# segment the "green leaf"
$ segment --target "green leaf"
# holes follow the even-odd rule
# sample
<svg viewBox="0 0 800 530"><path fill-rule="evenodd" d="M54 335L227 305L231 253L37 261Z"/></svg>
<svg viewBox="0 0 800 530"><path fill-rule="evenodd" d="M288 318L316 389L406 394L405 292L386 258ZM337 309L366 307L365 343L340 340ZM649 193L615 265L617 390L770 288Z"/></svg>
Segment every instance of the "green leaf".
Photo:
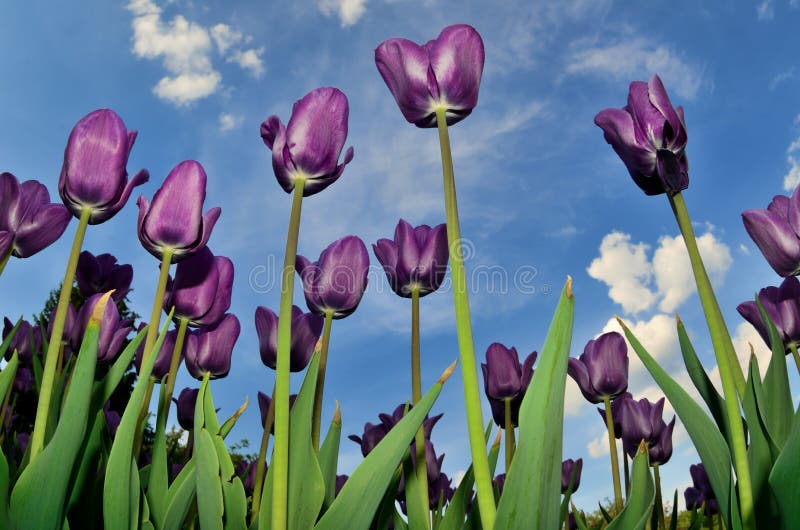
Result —
<svg viewBox="0 0 800 530"><path fill-rule="evenodd" d="M195 467L195 460L193 459L187 463L173 482L168 491L166 503L167 507L163 525L159 530L180 530L183 526L184 521L189 513L193 501L195 497L196 486Z"/></svg>
<svg viewBox="0 0 800 530"><path fill-rule="evenodd" d="M0 405L5 404L5 399L12 387L19 363L18 354L16 350L12 354L11 358L0 373ZM5 408L4 410L0 410L0 420L4 419L6 412ZM2 354L0 354L0 358L2 358Z"/></svg>
<svg viewBox="0 0 800 530"><path fill-rule="evenodd" d="M762 320L766 324L771 344L772 356L763 381L764 395L766 399L765 407L762 411L768 432L778 448L782 447L788 438L794 414L794 410L785 357L785 349L778 331L761 303L760 299L756 295L756 301Z"/></svg>
<svg viewBox="0 0 800 530"><path fill-rule="evenodd" d="M95 416L90 433L82 447L82 452L78 460L79 464L71 480L71 496L68 503L68 510L87 512L94 509L97 499L91 490L93 483L97 481L96 473L99 465L100 453L103 446L103 431L107 428L103 411L95 412ZM82 502L82 509L76 507ZM84 512L78 515L83 516Z"/></svg>
<svg viewBox="0 0 800 530"><path fill-rule="evenodd" d="M399 466L395 471L392 480L383 497L370 528L376 530L388 530L391 522L392 522L396 512L395 506L396 504L396 494L398 490L402 472Z"/></svg>
<svg viewBox="0 0 800 530"><path fill-rule="evenodd" d="M2 451L0 449L0 528L11 529L11 523L9 513L9 488L10 480L8 464Z"/></svg>
<svg viewBox="0 0 800 530"><path fill-rule="evenodd" d="M340 530L344 528L360 529L368 527L391 481L396 469L417 431L441 391L443 383L452 372L456 365L451 365L442 377L408 413L390 431L383 439L367 456L351 475L329 509L314 528L318 530Z"/></svg>
<svg viewBox="0 0 800 530"><path fill-rule="evenodd" d="M63 524L71 477L86 434L91 397L91 392L96 366L100 324L93 315L88 322L61 414L61 419L46 447L27 467L20 476L11 495L11 523L20 528L28 528L61 530ZM104 305L102 299L97 306Z"/></svg>
<svg viewBox="0 0 800 530"><path fill-rule="evenodd" d="M126 528L132 513L138 513L138 504L139 492L131 490L131 463L133 459L133 450L134 440L139 423L139 414L143 407L151 373L157 356L154 354L141 366L138 378L117 430L106 468L103 496L103 514L105 527L117 529ZM154 353L159 351L172 318L171 311L153 348Z"/></svg>
<svg viewBox="0 0 800 530"><path fill-rule="evenodd" d="M147 484L146 496L149 506L151 518L156 527L161 527L167 507L166 502L166 497L168 489L168 471L166 443L166 410L166 386L162 381L159 387L158 409L155 435L152 450L152 459Z"/></svg>
<svg viewBox="0 0 800 530"><path fill-rule="evenodd" d="M232 482L223 482L222 485L223 498L224 502L225 530L247 530L246 520L247 510L247 501L244 487L239 477L233 477Z"/></svg>
<svg viewBox="0 0 800 530"><path fill-rule="evenodd" d="M428 502L428 492L424 492L424 504L420 484L417 475L416 470L411 458L411 451L408 451L403 462L403 474L405 481L405 490L406 508L409 527L416 529L426 529L430 527L430 514Z"/></svg>
<svg viewBox="0 0 800 530"><path fill-rule="evenodd" d="M337 402L336 411L325 438L320 448L318 457L325 487L324 509L330 506L334 500L339 448L341 435L341 418L339 406Z"/></svg>
<svg viewBox="0 0 800 530"><path fill-rule="evenodd" d="M678 507L678 491L676 488L674 495L672 509L672 513L670 523L670 530L677 530L679 510Z"/></svg>
<svg viewBox="0 0 800 530"><path fill-rule="evenodd" d="M213 439L209 431L204 428L195 431L196 484L197 503L200 526L203 530L223 530L223 521L222 521L224 506L219 470L219 462ZM204 381L204 386L207 386L207 381Z"/></svg>
<svg viewBox="0 0 800 530"><path fill-rule="evenodd" d="M731 494L733 483L731 471L732 465L729 447L715 424L691 396L675 381L669 375L647 351L623 322L619 321L629 342L676 412L687 431L703 463L728 528L736 528L731 525L733 505Z"/></svg>
<svg viewBox="0 0 800 530"><path fill-rule="evenodd" d="M92 403L93 411L100 410L109 399L130 367L134 355L137 349L146 336L147 328L145 327L131 340L109 369L102 381L95 383L94 393Z"/></svg>
<svg viewBox="0 0 800 530"><path fill-rule="evenodd" d="M223 439L226 438L230 431L248 406L249 402L249 397L246 397L244 402L222 425L219 429L219 434Z"/></svg>
<svg viewBox="0 0 800 530"><path fill-rule="evenodd" d="M655 500L655 485L649 467L648 451L646 445L642 442L632 464L631 477L631 488L630 495L624 508L611 523L607 526L607 530L644 530Z"/></svg>
<svg viewBox="0 0 800 530"><path fill-rule="evenodd" d="M507 473L503 494L498 505L495 528L557 528L559 524L560 494L565 379L571 341L574 310L574 302L570 277L562 293L552 321L532 380L522 402L519 414L519 440L511 467Z"/></svg>
<svg viewBox="0 0 800 530"><path fill-rule="evenodd" d="M21 316L13 327L5 337L0 344L0 357L4 357L16 333L20 326L23 319Z"/></svg>
<svg viewBox="0 0 800 530"><path fill-rule="evenodd" d="M780 455L774 465L769 477L769 482L778 505L781 528L787 530L795 527L800 518L800 489L797 482L800 475L800 409L796 412L793 422L791 431Z"/></svg>

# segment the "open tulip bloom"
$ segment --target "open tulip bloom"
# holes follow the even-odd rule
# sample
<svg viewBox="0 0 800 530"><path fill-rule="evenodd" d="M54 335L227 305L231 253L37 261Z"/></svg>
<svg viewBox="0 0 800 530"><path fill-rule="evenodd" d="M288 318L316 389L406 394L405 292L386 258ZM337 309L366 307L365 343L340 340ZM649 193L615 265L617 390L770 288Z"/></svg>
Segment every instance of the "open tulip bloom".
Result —
<svg viewBox="0 0 800 530"><path fill-rule="evenodd" d="M117 258L111 254L105 253L95 256L90 251L82 251L79 256L76 274L76 278L79 291L85 298L97 294L101 294L113 290L112 299L116 301L122 300L128 294L133 278L133 267L128 264L117 264Z"/></svg>

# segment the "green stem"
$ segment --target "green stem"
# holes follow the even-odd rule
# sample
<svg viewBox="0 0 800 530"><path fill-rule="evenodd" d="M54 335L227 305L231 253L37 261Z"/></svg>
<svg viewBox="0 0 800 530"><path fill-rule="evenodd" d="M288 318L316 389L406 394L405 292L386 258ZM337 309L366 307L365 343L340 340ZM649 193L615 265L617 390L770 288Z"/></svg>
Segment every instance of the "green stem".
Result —
<svg viewBox="0 0 800 530"><path fill-rule="evenodd" d="M186 333L189 321L185 318L180 318L175 344L173 350L170 366L166 382L166 394L164 418L167 418L171 404L173 394L178 370L180 363Z"/></svg>
<svg viewBox="0 0 800 530"><path fill-rule="evenodd" d="M263 484L265 476L264 467L270 434L274 418L275 388L274 385L271 398L265 420L257 463L256 473L251 510L251 524L257 520L259 514Z"/></svg>
<svg viewBox="0 0 800 530"><path fill-rule="evenodd" d="M625 496L626 502L629 497L630 487L630 478L629 465L627 453L623 450L622 452L623 456L624 479L625 487Z"/></svg>
<svg viewBox="0 0 800 530"><path fill-rule="evenodd" d="M325 318L321 342L320 357L315 394L312 429L312 440L315 451L319 450L320 430L325 377L326 373L327 359L332 323L333 315L333 311L326 311Z"/></svg>
<svg viewBox="0 0 800 530"><path fill-rule="evenodd" d="M412 390L412 401L415 405L422 397L421 385L420 352L419 307L419 288L413 287L411 293L412 308L411 337L411 368ZM424 434L424 429L421 425L415 436L416 466L416 473L422 505L426 514L429 510L426 453ZM426 517L426 528L430 526Z"/></svg>
<svg viewBox="0 0 800 530"><path fill-rule="evenodd" d="M608 435L611 463L612 477L616 511L617 515L622 510L623 504L620 481L618 457L616 443L616 438L611 406L611 398L605 395L604 399L605 415Z"/></svg>
<svg viewBox="0 0 800 530"><path fill-rule="evenodd" d="M739 500L744 530L755 529L752 487L746 449L746 440L737 395L745 396L745 383L741 368L735 354L729 334L700 255L687 209L681 193L668 197L688 251L701 302L709 330L720 374L728 419L730 425L736 475L738 479Z"/></svg>
<svg viewBox="0 0 800 530"><path fill-rule="evenodd" d="M49 414L58 356L73 285L79 255L92 211L88 208L84 208L81 213L71 249L62 283L52 329L46 353L34 427L30 442L30 464L35 458L44 447L44 438Z"/></svg>
<svg viewBox="0 0 800 530"><path fill-rule="evenodd" d="M292 300L294 287L295 264L305 179L296 178L288 229L282 278L279 316L275 392L275 418L273 458L271 464L274 474L272 508L271 518L272 522L272 530L285 530L287 523L289 437L289 401Z"/></svg>
<svg viewBox="0 0 800 530"><path fill-rule="evenodd" d="M790 344L789 345L794 359L799 375L800 373L800 354L798 354L798 350L797 346L795 342L790 342Z"/></svg>
<svg viewBox="0 0 800 530"><path fill-rule="evenodd" d="M505 434L505 469L507 475L511 465L515 450L515 435L514 426L512 422L511 403L512 399L504 399L504 416L505 424L504 428Z"/></svg>
<svg viewBox="0 0 800 530"><path fill-rule="evenodd" d="M1 276L12 254L13 249L13 245L11 245L6 253L0 260L0 274Z"/></svg>
<svg viewBox="0 0 800 530"><path fill-rule="evenodd" d="M659 467L658 463L653 465L655 480L655 487L656 491L655 496L654 511L655 509L658 522L658 526L659 530L666 530L666 525L663 507L662 493Z"/></svg>
<svg viewBox="0 0 800 530"><path fill-rule="evenodd" d="M444 107L437 107L436 114L442 160L447 232L448 236L450 265L453 289L458 341L464 391L465 405L473 468L482 528L493 529L496 513L496 509L483 430L483 422L468 298L461 240L453 166L448 130L446 122L446 111Z"/></svg>

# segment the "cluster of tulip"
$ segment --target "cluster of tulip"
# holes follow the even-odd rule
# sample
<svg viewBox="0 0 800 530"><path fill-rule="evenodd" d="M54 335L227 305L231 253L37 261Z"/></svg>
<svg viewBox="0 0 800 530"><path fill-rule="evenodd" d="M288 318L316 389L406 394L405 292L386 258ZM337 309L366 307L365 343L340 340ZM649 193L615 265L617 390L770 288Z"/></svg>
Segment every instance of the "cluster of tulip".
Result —
<svg viewBox="0 0 800 530"><path fill-rule="evenodd" d="M662 417L665 401L634 400L628 392L628 340L682 420L703 462L690 470L694 485L684 493L695 526L716 513L730 529L790 528L800 509L796 479L800 457L800 424L792 402L784 354L790 350L800 363L800 281L800 187L791 198L777 196L768 209L744 212L745 225L771 265L787 280L738 307L772 348L773 355L763 380L754 358L745 379L704 268L681 192L688 188L687 135L682 107L673 108L659 77L631 84L627 107L601 111L594 120L642 190L649 195L666 194L687 246L716 355L724 394L719 394L701 365L679 320L678 331L686 366L712 417L657 364L626 326L588 342L579 358L569 358L574 309L571 279L564 286L542 349L520 361L516 349L492 343L482 367L485 393L499 433L487 450L491 429L484 429L448 129L470 115L477 103L484 61L483 41L473 27L456 24L423 46L401 38L387 40L375 50L375 63L406 120L420 128L437 128L441 146L446 223L433 227L399 221L392 239L381 239L372 246L395 294L411 300L411 389L408 400L349 438L359 445L365 460L348 476L336 475L342 421L338 406L324 439L321 434L323 395L332 323L355 312L366 288L369 257L365 243L353 234L332 242L314 262L297 253L303 199L332 186L353 159L352 146L345 151L349 108L346 96L336 88L317 88L296 102L286 125L275 115L261 123L261 139L270 150L276 181L292 198L278 312L256 307L255 322L261 360L277 374L271 395L258 392L263 434L257 459L233 460L224 440L248 403L220 424L208 381L227 376L241 325L230 312L234 267L230 258L214 255L207 245L221 211L215 207L203 214L207 173L197 161L183 161L170 172L151 201L140 196L137 230L142 246L162 263L149 321L129 340L134 323L121 312L134 272L107 253L97 256L81 249L88 226L108 221L125 205L133 189L150 178L144 169L128 179L126 164L136 136L112 110L97 110L80 120L69 136L58 187L62 204L51 204L44 185L0 174L0 274L12 257L28 258L61 237L72 215L79 221L55 310L40 322L6 321L0 353L7 359L0 376L0 527L13 529L118 528L288 529L397 528L428 529L589 528L587 520L570 502L581 481L582 459L561 461L565 379L569 373L589 402L597 404L608 429L615 505L600 523L610 529L666 528L658 468L671 458L675 417L667 424ZM457 487L442 470L444 454L437 456L430 435L440 416L428 415L454 365L424 394L420 369L420 298L439 289L450 266L472 464ZM174 400L180 425L190 433L184 460L170 461L166 445L166 420ZM143 446L144 422L156 384L159 388L153 444ZM173 401L175 378L182 361L201 387L183 389ZM113 398L132 364L136 380L121 400ZM293 303L295 272L301 280L308 313ZM289 395L289 373L306 371L298 395ZM494 477L502 432L505 439L505 473ZM616 444L622 438L625 491L623 499ZM33 422L22 413L26 398L36 410ZM75 279L80 297L72 299Z"/></svg>

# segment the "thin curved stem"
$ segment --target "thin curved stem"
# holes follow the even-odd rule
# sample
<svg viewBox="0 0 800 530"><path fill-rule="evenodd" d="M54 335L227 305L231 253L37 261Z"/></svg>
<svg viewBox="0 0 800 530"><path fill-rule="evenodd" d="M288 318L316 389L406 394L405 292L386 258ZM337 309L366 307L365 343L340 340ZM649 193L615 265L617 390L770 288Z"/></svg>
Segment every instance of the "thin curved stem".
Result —
<svg viewBox="0 0 800 530"><path fill-rule="evenodd" d="M800 374L800 354L798 353L798 349L796 344L793 340L789 345L799 374Z"/></svg>
<svg viewBox="0 0 800 530"><path fill-rule="evenodd" d="M412 308L411 337L411 368L412 390L412 403L416 404L422 397L421 385L420 352L420 328L419 289L414 287L411 293ZM427 467L424 434L424 427L420 426L415 436L416 466L416 474L424 513L429 513ZM426 527L429 527L430 521L426 518Z"/></svg>
<svg viewBox="0 0 800 530"><path fill-rule="evenodd" d="M256 473L251 510L251 525L258 517L260 508L262 491L265 476L264 467L270 434L274 419L275 388L274 385L264 425L257 463Z"/></svg>
<svg viewBox="0 0 800 530"><path fill-rule="evenodd" d="M12 254L13 248L13 246L12 245L1 259L0 257L0 274L1 276Z"/></svg>
<svg viewBox="0 0 800 530"><path fill-rule="evenodd" d="M512 421L511 404L512 400L509 398L504 400L504 407L505 425L504 429L505 433L505 471L507 475L509 472L515 450L515 435L514 426Z"/></svg>
<svg viewBox="0 0 800 530"><path fill-rule="evenodd" d="M315 394L312 429L312 440L315 451L319 451L320 430L323 400L323 396L330 336L331 332L333 315L332 311L326 312L321 342L320 357Z"/></svg>
<svg viewBox="0 0 800 530"><path fill-rule="evenodd" d="M655 464L653 465L655 480L655 501L653 509L656 510L656 514L658 523L658 530L666 530L666 523L664 514L662 492L659 465Z"/></svg>
<svg viewBox="0 0 800 530"><path fill-rule="evenodd" d="M82 245L91 215L91 209L85 207L81 213L68 260L61 288L45 359L34 427L30 442L30 461L31 463L44 447L44 440L49 415L58 356L73 285L78 260Z"/></svg>
<svg viewBox="0 0 800 530"><path fill-rule="evenodd" d="M164 418L167 418L171 404L173 394L178 370L188 325L189 321L185 318L180 318L179 325L174 346L168 374L166 381L166 394Z"/></svg>
<svg viewBox="0 0 800 530"><path fill-rule="evenodd" d="M606 396L604 398L605 415L608 435L611 463L612 477L616 511L617 514L622 510L623 504L620 481L619 468L616 440L616 436L612 414L610 397Z"/></svg>

